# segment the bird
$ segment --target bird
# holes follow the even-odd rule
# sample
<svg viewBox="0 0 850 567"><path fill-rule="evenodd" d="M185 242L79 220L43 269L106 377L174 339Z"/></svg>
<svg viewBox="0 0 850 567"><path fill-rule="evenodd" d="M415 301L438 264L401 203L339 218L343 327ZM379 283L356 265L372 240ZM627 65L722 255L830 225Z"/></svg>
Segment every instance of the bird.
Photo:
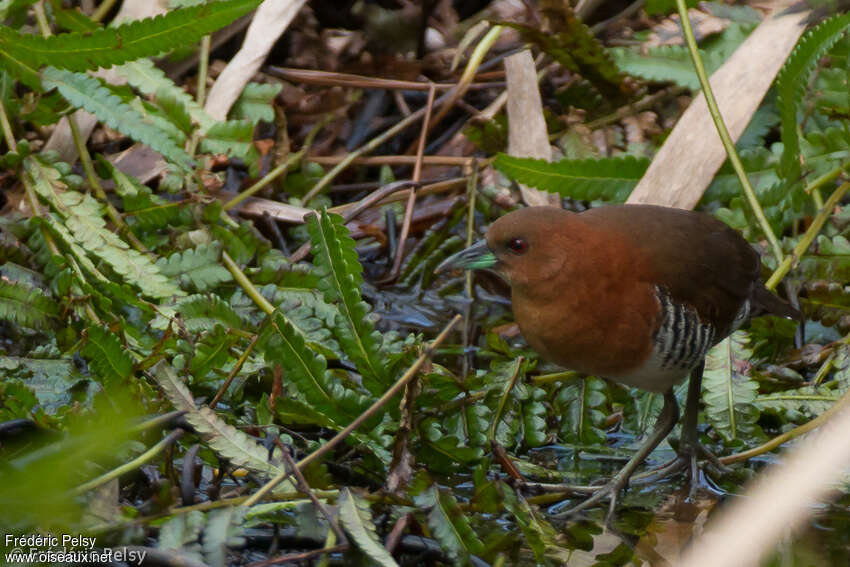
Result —
<svg viewBox="0 0 850 567"><path fill-rule="evenodd" d="M437 268L438 272L456 268L491 270L510 285L512 310L524 339L542 358L566 368L663 395L664 405L653 431L626 464L608 482L566 513L572 514L609 498L608 521L613 517L617 496L627 486L630 477L658 444L664 440L679 420L679 407L672 388L690 376L679 454L667 470L690 469L692 488L697 478L697 458L703 458L721 468L719 461L698 441L697 418L705 354L753 316L768 314L800 320L799 311L768 290L760 280L761 263L759 253L736 231L707 213L659 206L630 204L601 206L578 213L552 206L520 208L499 218L488 228L485 239L445 259Z"/></svg>

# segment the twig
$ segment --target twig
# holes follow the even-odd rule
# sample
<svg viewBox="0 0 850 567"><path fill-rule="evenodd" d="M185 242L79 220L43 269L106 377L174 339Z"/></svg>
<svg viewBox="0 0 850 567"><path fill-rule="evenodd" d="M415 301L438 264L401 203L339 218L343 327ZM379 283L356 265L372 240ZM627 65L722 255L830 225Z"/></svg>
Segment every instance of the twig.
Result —
<svg viewBox="0 0 850 567"><path fill-rule="evenodd" d="M457 87L457 83L436 83L416 81L409 81L377 78L345 73L267 66L266 71L271 75L291 81L309 84L336 86L345 86L357 88L402 90L411 91L429 91L431 85L438 90L450 90ZM495 85L485 83L471 83L467 89L482 89L491 88Z"/></svg>
<svg viewBox="0 0 850 567"><path fill-rule="evenodd" d="M401 230L392 267L385 281L390 281L395 279L399 272L404 255L404 248L406 240L408 236L412 219L416 196L415 186L410 191L406 207ZM435 89L430 88L426 105L426 113L423 121L418 144L418 148L412 178L413 183L418 184L421 178L422 165L427 136L430 129L429 125L435 97Z"/></svg>
<svg viewBox="0 0 850 567"><path fill-rule="evenodd" d="M265 567L282 563L291 562L302 562L326 554L343 552L348 550L350 546L347 544L341 544L319 549L302 552L286 554L278 557L259 562L248 564L248 567Z"/></svg>
<svg viewBox="0 0 850 567"><path fill-rule="evenodd" d="M296 487L308 497L316 508L325 518L334 532L338 541L346 542L347 538L338 523L336 519L324 503L323 503L316 497L301 471L291 456L287 447L283 446L277 441L280 446L282 457L287 468L296 478Z"/></svg>
<svg viewBox="0 0 850 567"><path fill-rule="evenodd" d="M318 449L297 463L298 469L303 469L329 452L345 439L354 431L374 415L391 399L404 388L409 381L414 377L440 344L445 340L450 332L460 319L461 315L456 315L444 328L440 333L396 383L367 409L346 427ZM283 472L262 487L244 503L247 508L258 502L269 492L289 476L289 472Z"/></svg>
<svg viewBox="0 0 850 567"><path fill-rule="evenodd" d="M262 332L262 327L255 335L247 347L237 361L227 378L221 386L210 403L208 408L214 409L219 401L230 385L233 380L239 372L247 359L255 347ZM268 319L264 319L263 327Z"/></svg>

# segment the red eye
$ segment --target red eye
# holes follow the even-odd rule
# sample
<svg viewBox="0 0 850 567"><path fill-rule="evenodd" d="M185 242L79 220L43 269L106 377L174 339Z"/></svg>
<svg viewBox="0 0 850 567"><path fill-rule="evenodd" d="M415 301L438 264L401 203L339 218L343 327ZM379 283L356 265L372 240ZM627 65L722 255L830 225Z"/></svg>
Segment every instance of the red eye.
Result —
<svg viewBox="0 0 850 567"><path fill-rule="evenodd" d="M528 249L528 244L526 240L519 238L514 238L508 242L508 249L512 252L516 254L524 254Z"/></svg>

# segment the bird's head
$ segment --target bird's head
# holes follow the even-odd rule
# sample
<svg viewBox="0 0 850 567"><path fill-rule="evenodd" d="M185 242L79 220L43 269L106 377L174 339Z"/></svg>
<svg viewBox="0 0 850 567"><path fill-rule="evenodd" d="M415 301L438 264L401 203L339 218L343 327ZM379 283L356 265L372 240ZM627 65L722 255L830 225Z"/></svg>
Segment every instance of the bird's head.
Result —
<svg viewBox="0 0 850 567"><path fill-rule="evenodd" d="M512 287L532 285L540 281L549 280L562 269L568 256L569 227L575 215L555 207L528 207L511 212L495 221L488 230L485 239L447 258L437 268L437 272L453 268L490 270L505 278Z"/></svg>

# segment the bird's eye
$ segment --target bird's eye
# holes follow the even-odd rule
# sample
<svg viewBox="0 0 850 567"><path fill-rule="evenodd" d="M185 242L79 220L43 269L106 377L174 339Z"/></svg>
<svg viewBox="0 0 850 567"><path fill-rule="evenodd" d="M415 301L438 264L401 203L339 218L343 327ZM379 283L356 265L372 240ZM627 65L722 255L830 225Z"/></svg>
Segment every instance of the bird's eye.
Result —
<svg viewBox="0 0 850 567"><path fill-rule="evenodd" d="M528 245L527 241L521 238L514 238L508 242L508 249L515 254L519 255L525 253L528 249Z"/></svg>

